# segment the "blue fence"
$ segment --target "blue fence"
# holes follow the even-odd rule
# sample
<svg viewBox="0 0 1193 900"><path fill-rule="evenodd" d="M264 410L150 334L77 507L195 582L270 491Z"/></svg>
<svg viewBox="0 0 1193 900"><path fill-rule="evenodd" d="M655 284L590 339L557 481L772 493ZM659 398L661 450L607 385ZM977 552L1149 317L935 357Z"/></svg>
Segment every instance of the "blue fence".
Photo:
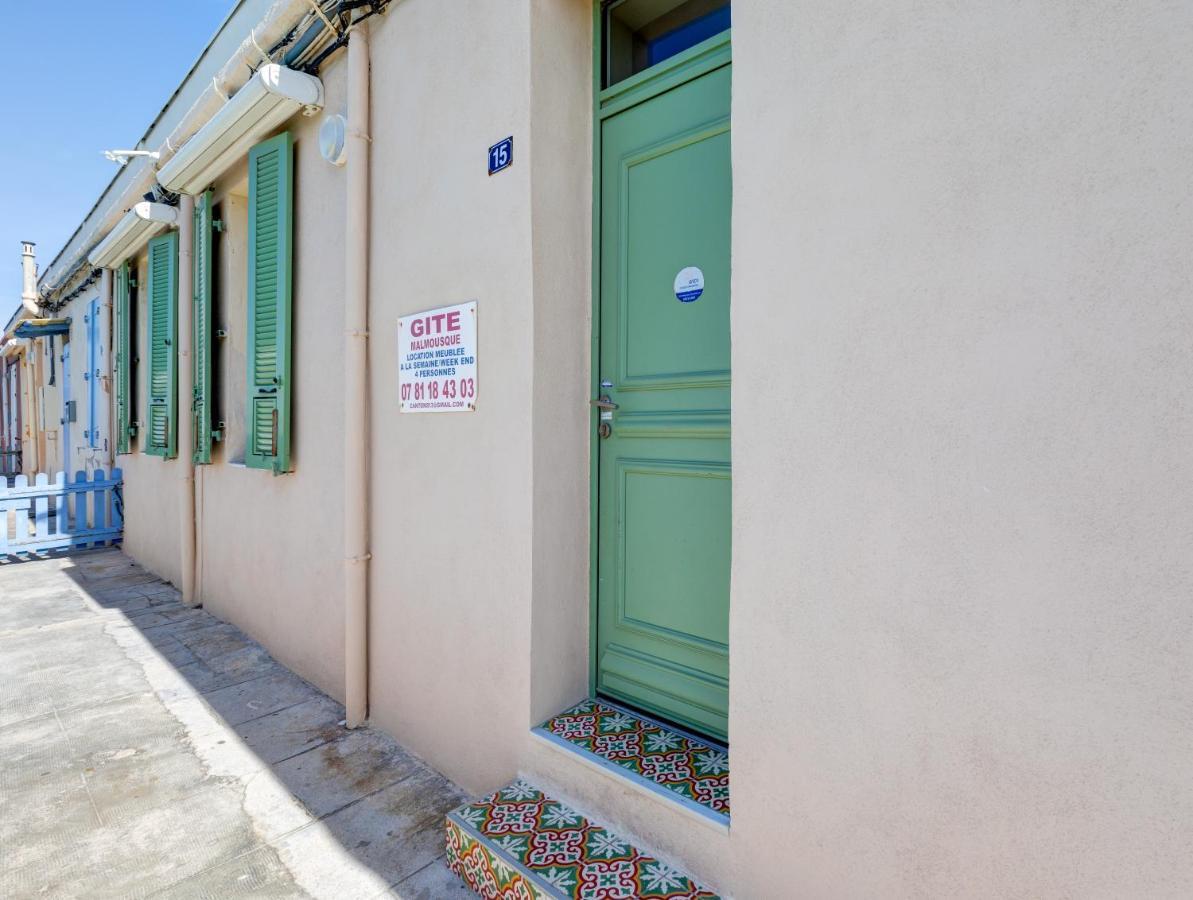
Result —
<svg viewBox="0 0 1193 900"><path fill-rule="evenodd" d="M44 473L36 475L32 486L25 475L16 476L13 487L6 487L0 478L0 559L57 550L83 549L114 544L121 540L123 523L122 474L121 469L113 469L110 474L98 469L90 480L85 472L78 472L72 484L67 482L65 473L58 473L52 483Z"/></svg>

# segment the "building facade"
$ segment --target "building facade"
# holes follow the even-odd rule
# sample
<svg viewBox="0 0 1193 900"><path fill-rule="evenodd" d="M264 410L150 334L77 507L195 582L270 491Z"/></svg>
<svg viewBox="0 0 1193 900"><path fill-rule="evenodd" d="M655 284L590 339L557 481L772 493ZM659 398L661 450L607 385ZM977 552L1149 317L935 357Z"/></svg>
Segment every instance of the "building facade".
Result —
<svg viewBox="0 0 1193 900"><path fill-rule="evenodd" d="M1190 286L1193 12L1180 4L835 4L758 0L728 2L411 0L316 16L307 2L242 0L137 146L159 156L130 160L40 279L34 323L67 331L4 344L5 449L21 444L25 471L119 467L124 472L125 552L256 638L279 659L480 797L520 776L724 893L742 897L921 895L1182 896L1193 886L1190 720L1193 367ZM541 724L593 697L665 725L719 754L655 775L574 750ZM475 302L472 394L446 363L412 371L398 323ZM431 415L406 406L430 386L462 411ZM36 397L56 356L67 381Z"/></svg>

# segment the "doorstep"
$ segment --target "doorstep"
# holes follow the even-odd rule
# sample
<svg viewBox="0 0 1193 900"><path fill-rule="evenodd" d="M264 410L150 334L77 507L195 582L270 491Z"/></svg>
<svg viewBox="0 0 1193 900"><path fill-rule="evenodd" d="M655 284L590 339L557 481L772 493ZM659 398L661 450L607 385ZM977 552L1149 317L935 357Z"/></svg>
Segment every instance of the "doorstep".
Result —
<svg viewBox="0 0 1193 900"><path fill-rule="evenodd" d="M657 721L604 699L588 699L549 719L531 731L536 738L573 756L580 761L624 781L639 791L663 800L721 830L728 830L730 815L729 756L724 746Z"/></svg>
<svg viewBox="0 0 1193 900"><path fill-rule="evenodd" d="M528 900L629 897L662 900L713 898L718 896L666 863L637 849L628 841L598 825L521 779L477 803L467 804L448 814L445 825L448 867L482 897L516 897Z"/></svg>

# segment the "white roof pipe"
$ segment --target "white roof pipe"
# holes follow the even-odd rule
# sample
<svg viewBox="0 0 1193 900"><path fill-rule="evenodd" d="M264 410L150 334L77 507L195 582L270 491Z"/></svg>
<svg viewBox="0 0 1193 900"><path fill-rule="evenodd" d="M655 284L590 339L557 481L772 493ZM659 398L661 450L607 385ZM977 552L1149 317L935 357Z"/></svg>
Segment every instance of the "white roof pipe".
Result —
<svg viewBox="0 0 1193 900"><path fill-rule="evenodd" d="M164 165L184 142L194 135L252 75L255 69L268 62L267 51L312 12L312 0L275 0L258 25L254 27L161 145L152 151L159 154L157 165ZM85 266L87 253L156 182L156 165L152 157L142 157L138 161L128 163L126 170L139 163L139 170L119 197L110 206L75 254L48 269L42 283L42 293L48 295L69 282L80 267Z"/></svg>
<svg viewBox="0 0 1193 900"><path fill-rule="evenodd" d="M24 309L31 315L36 317L40 314L39 303L39 295L37 289L37 273L35 257L35 243L28 241L22 241L22 273L23 277L21 298Z"/></svg>

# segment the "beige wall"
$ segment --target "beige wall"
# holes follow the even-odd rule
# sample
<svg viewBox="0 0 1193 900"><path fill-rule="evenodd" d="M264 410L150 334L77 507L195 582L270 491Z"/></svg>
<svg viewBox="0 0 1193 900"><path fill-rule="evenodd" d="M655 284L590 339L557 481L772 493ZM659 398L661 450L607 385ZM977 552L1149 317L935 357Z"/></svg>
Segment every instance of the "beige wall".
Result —
<svg viewBox="0 0 1193 900"><path fill-rule="evenodd" d="M278 660L335 697L343 698L342 507L342 362L344 243L344 171L325 163L318 150L317 133L322 117L298 117L287 123L295 142L295 215L294 224L292 473L280 476L244 466L247 328L247 167L239 167L219 182L215 198L226 229L219 237L216 324L229 332L216 351L219 415L226 422L227 439L213 449L213 465L197 467L200 572L199 593L206 609L240 626L267 645ZM326 94L326 113L344 112L345 63L339 58L321 72Z"/></svg>
<svg viewBox="0 0 1193 900"><path fill-rule="evenodd" d="M417 1L398 5L373 27L372 194L370 296L372 520L370 607L371 716L469 789L513 771L526 724L529 643L532 362L527 347L533 325L529 200L530 168L518 154L529 123L528 6L467 0L450 6ZM398 415L396 329L399 315L470 300L478 300L478 399L475 413ZM515 137L515 164L496 178L485 174L486 148L512 133Z"/></svg>
<svg viewBox="0 0 1193 900"><path fill-rule="evenodd" d="M226 439L213 446L212 465L196 467L197 596L207 610L241 627L267 645L278 660L338 699L343 696L343 610L340 577L342 537L341 452L342 394L343 172L321 160L316 136L322 117L298 117L287 123L295 142L292 473L282 476L244 466L247 327L247 165L236 166L216 183L214 200L225 229L217 235L213 327L228 331L213 348L216 415L225 422ZM174 582L180 583L178 503L183 464L136 452L119 458L128 480L125 549L131 556ZM328 112L343 110L345 65L338 59L322 71ZM138 295L138 343L146 360L145 297ZM139 418L144 421L144 367L137 373Z"/></svg>
<svg viewBox="0 0 1193 900"><path fill-rule="evenodd" d="M134 560L178 586L181 582L179 538L180 532L180 480L183 476L183 467L178 459L171 460L145 454L146 439L145 430L148 421L147 386L149 352L147 331L148 317L148 251L142 250L134 263L130 260L130 275L135 271L134 305L135 309L133 344L136 349L134 366L131 372L134 418L138 425L137 434L130 443L131 453L116 456L116 464L123 470L125 514L123 548ZM179 409L185 409L180 398Z"/></svg>
<svg viewBox="0 0 1193 900"><path fill-rule="evenodd" d="M1188 104L1190 11L1171 4L1041 4L983 9L905 2L842 6L773 0L737 4L734 29L734 564L731 610L733 825L729 834L695 823L528 738L529 726L587 691L591 281L591 5L585 0L402 2L372 22L370 691L372 719L475 794L525 771L736 896L1180 896L1193 885L1188 608L1193 487L1189 296L1193 114ZM198 473L201 597L210 610L244 627L296 671L342 697L342 320L344 173L320 160L313 135L321 119L296 119L295 473L279 478L234 464L245 325L237 172L218 185L226 222L216 320L231 332L218 353L229 440ZM403 314L469 300L479 301L479 398L475 414L399 415L395 320ZM126 458L129 552L166 577L177 579L177 464L135 454ZM490 179L483 168L486 147L513 133L514 167ZM343 59L324 70L329 112L343 112Z"/></svg>
<svg viewBox="0 0 1193 900"><path fill-rule="evenodd" d="M1190 591L1193 586L1193 327L1187 311L1191 285L1193 85L1193 7L1171 3L814 3L779 1L735 5L733 294L735 523L731 642L734 841L738 896L966 896L1181 897L1193 890Z"/></svg>
<svg viewBox="0 0 1193 900"><path fill-rule="evenodd" d="M463 783L479 791L513 775L531 723L584 694L587 686L588 419L591 180L591 18L587 2L534 2L533 51L530 9L476 1L446 14L438 4L408 1L373 23L371 346L372 551L370 684L372 717ZM344 173L320 159L315 138L321 117L290 122L296 140L294 473L280 478L235 464L243 452L245 318L243 168L220 180L215 198L228 230L219 237L216 324L230 331L216 351L219 412L229 435L197 472L200 596L207 609L247 629L285 663L338 698L342 695L342 321ZM480 400L476 414L400 417L397 412L396 320L401 314L470 299L480 301ZM133 453L124 465L130 479L126 549L156 570L177 579L177 463ZM514 133L516 165L496 179L486 176L486 147ZM344 112L344 59L323 69L327 113Z"/></svg>
<svg viewBox="0 0 1193 900"><path fill-rule="evenodd" d="M472 791L491 789L514 774L534 718L584 694L587 681L587 424L591 153L590 7L585 2L500 4L475 0L452 5L408 1L373 26L373 183L371 293L372 462L371 717ZM395 326L400 315L474 299L478 301L479 358L477 411L462 415L399 415ZM490 179L484 166L487 147L513 134L514 166Z"/></svg>
<svg viewBox="0 0 1193 900"><path fill-rule="evenodd" d="M592 162L593 127L591 63L593 48L591 7L585 0L534 0L530 3L531 195L531 240L534 313L533 338L532 455L533 507L530 724L537 724L587 694L589 681L589 519L591 412L588 403L591 394Z"/></svg>

